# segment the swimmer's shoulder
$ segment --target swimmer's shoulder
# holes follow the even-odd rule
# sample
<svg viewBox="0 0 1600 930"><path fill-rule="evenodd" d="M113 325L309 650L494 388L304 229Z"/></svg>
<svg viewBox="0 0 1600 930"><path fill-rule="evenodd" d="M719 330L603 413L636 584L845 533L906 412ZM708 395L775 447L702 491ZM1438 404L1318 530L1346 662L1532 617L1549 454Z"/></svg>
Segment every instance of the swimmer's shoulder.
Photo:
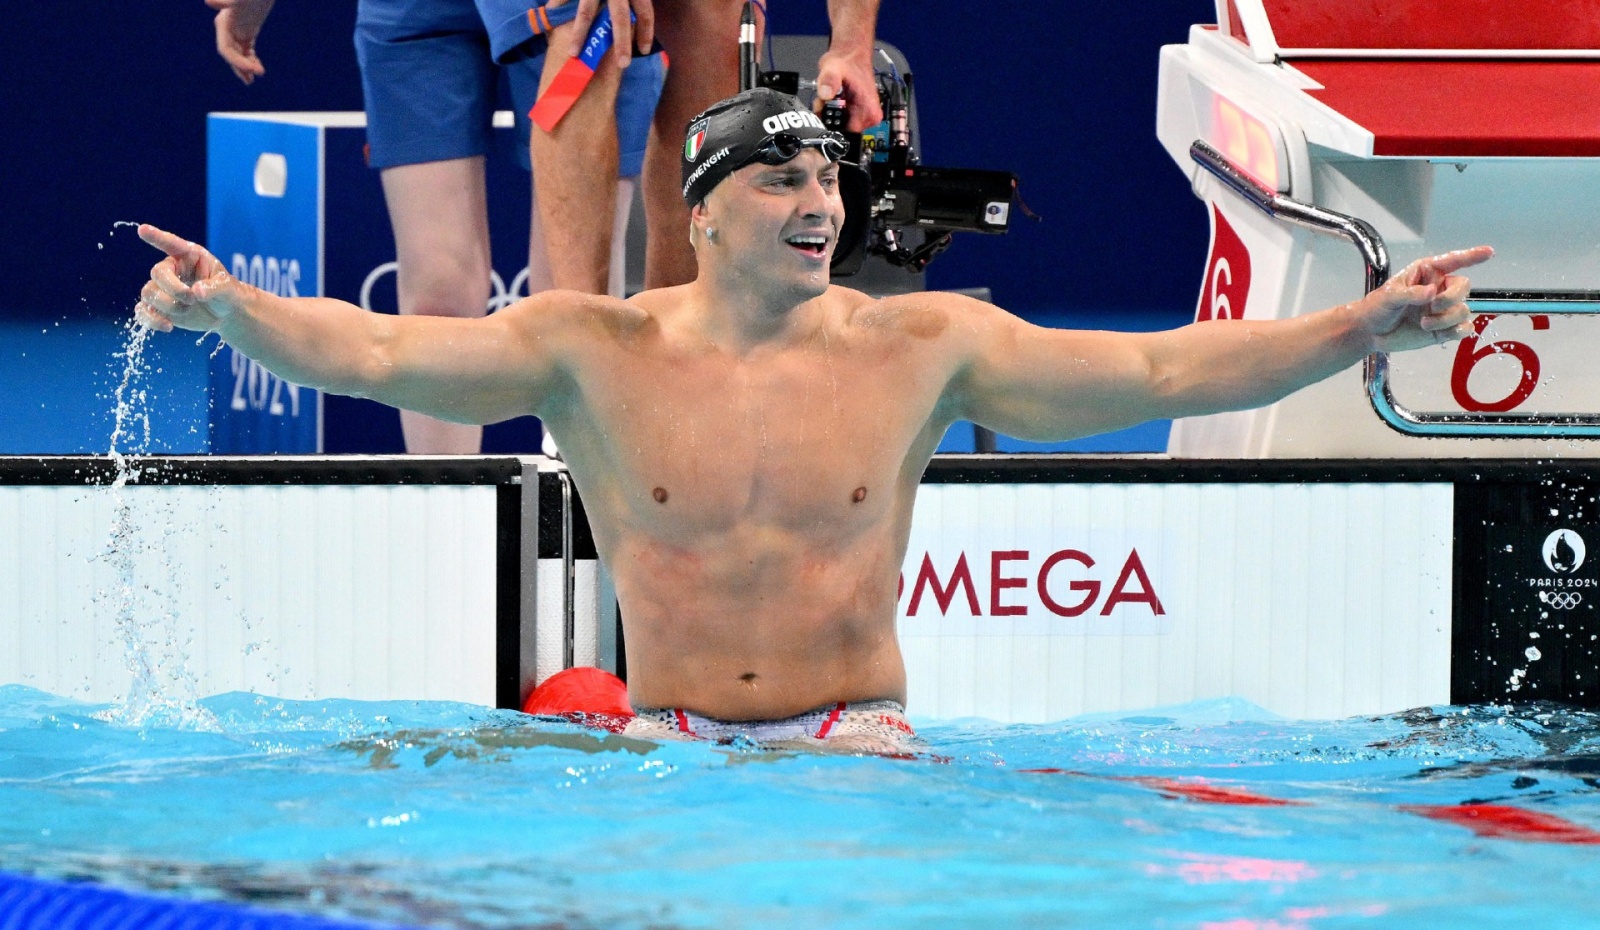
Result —
<svg viewBox="0 0 1600 930"><path fill-rule="evenodd" d="M623 335L648 326L653 318L649 310L633 300L622 300L606 295L597 295L571 290L549 290L521 299L496 315L529 333L547 335L606 332L616 335Z"/></svg>
<svg viewBox="0 0 1600 930"><path fill-rule="evenodd" d="M831 290L840 291L839 299L849 325L865 333L929 340L944 336L975 315L984 316L998 311L993 306L966 296L950 292L922 291L876 297L846 288L838 287Z"/></svg>
<svg viewBox="0 0 1600 930"><path fill-rule="evenodd" d="M647 318L656 318L674 311L683 306L687 300L691 285L684 285L662 287L641 291L628 298L626 302L630 307Z"/></svg>

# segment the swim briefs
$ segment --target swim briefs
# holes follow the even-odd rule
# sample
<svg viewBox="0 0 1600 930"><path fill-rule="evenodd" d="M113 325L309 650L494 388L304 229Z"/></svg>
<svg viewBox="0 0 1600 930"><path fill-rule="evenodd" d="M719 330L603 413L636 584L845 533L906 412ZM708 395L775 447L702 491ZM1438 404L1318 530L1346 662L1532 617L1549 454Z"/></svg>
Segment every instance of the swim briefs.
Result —
<svg viewBox="0 0 1600 930"><path fill-rule="evenodd" d="M381 168L487 154L498 81L490 34L484 23L494 12L486 8L482 16L474 0L359 0L354 40L362 74L371 167ZM661 54L636 58L624 72L617 104L620 177L633 177L641 172L645 147L666 70ZM526 115L536 101L544 61L542 42L534 54L507 55L505 63L517 125L518 158L525 169L529 166L528 142L531 125Z"/></svg>
<svg viewBox="0 0 1600 930"><path fill-rule="evenodd" d="M923 746L905 717L903 706L892 700L830 704L787 719L764 721L728 721L709 718L680 709L640 709L622 732L626 735L659 740L704 740L728 743L742 737L768 748L803 748L894 755L922 752Z"/></svg>

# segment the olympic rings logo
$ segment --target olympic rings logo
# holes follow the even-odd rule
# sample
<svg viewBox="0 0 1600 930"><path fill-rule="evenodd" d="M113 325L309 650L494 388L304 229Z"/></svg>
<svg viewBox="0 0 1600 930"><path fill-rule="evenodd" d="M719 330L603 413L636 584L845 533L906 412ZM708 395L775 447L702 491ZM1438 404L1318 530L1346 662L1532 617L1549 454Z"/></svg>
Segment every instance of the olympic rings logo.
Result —
<svg viewBox="0 0 1600 930"><path fill-rule="evenodd" d="M491 269L491 294L487 302L488 313L494 313L528 295L526 291L528 284L529 270L525 266L513 279L508 288L498 273ZM398 264L395 260L377 265L365 278L360 289L358 303L363 309L372 310L371 297L373 288L379 279L386 275L397 272Z"/></svg>
<svg viewBox="0 0 1600 930"><path fill-rule="evenodd" d="M1562 591L1552 592L1540 591L1538 595L1540 601L1553 608L1563 610L1571 609L1582 603L1582 594L1574 591Z"/></svg>

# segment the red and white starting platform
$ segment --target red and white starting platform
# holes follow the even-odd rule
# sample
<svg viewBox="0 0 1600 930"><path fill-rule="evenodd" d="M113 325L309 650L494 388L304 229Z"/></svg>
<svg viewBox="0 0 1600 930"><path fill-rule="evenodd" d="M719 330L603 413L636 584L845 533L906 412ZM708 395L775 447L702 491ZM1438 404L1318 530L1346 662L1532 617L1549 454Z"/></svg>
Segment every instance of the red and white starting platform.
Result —
<svg viewBox="0 0 1600 930"><path fill-rule="evenodd" d="M1364 370L1350 370L1265 409L1178 421L1171 434L1170 454L1207 457L1516 457L1594 454L1581 439L1600 437L1600 373L1591 361L1600 302L1600 5L1591 0L1556 0L1528 6L1495 0L1394 0L1354 3L1332 0L1217 0L1217 24L1193 26L1188 43L1162 49L1157 135L1208 206L1213 235L1196 318L1283 318L1350 301L1417 257L1487 242L1498 256L1472 272L1476 335L1452 346L1369 360Z"/></svg>

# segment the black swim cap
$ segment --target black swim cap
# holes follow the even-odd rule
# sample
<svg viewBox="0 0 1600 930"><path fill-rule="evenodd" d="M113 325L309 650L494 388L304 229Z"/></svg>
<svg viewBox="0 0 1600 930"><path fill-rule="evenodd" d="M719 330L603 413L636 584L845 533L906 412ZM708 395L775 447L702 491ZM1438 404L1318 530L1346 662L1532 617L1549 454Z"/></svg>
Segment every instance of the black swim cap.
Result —
<svg viewBox="0 0 1600 930"><path fill-rule="evenodd" d="M848 147L842 136L825 128L821 120L794 97L768 88L754 88L715 104L689 122L682 158L683 196L690 207L700 202L720 181L735 171L758 160L770 164L781 164L795 157L806 147L816 147L831 161L842 159Z"/></svg>

